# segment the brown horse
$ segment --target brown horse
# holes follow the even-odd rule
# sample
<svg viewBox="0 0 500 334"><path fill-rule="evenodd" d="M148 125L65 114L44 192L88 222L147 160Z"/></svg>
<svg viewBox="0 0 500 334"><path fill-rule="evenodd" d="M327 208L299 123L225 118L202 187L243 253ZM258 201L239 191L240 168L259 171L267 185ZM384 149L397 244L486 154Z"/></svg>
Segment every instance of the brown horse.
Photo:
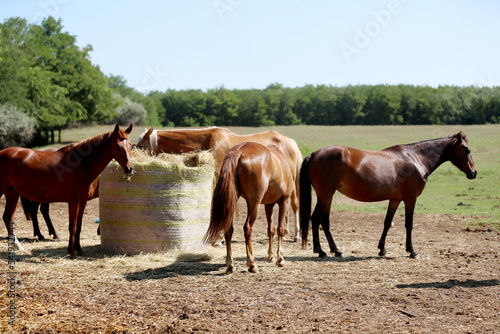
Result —
<svg viewBox="0 0 500 334"><path fill-rule="evenodd" d="M300 175L301 198L300 202L301 214L302 247L306 248L309 220L311 219L313 236L314 252L319 253L319 257L327 257L326 253L322 251L319 240L319 225L321 224L330 247L330 251L337 256L343 256L331 236L329 218L332 198L336 190L353 199L366 202L390 200L386 216L382 235L378 245L380 257L386 254L385 239L399 204L402 200L405 205L406 249L412 258L418 258L412 244L413 215L417 198L423 191L429 175L444 162L449 161L460 169L470 179L474 179L477 173L466 138L460 131L458 134L448 137L423 141L411 144L393 146L380 151L368 151L333 145L319 149L304 159ZM317 197L317 203L311 218L311 185L315 190Z"/></svg>
<svg viewBox="0 0 500 334"><path fill-rule="evenodd" d="M60 239L56 232L49 215L49 209L50 203L42 203L31 200L21 195L21 200L22 206L25 216L28 221L32 220L34 235L36 237L41 241L45 239L40 230L37 216L39 207L47 226L50 235L52 235L54 239ZM99 177L91 183L89 190L89 194L88 201L99 197ZM51 152L56 151L56 149L52 149ZM47 152L50 150L42 150Z"/></svg>
<svg viewBox="0 0 500 334"><path fill-rule="evenodd" d="M0 196L6 195L6 204L3 218L8 231L9 237L16 246L21 247L13 231L12 220L20 195L35 201L47 203L58 202L67 202L69 207L69 230L70 234L68 252L71 258L77 257L75 251L81 256L80 236L83 213L88 199L90 186L113 158L121 165L126 175L132 175L133 165L130 158L132 145L128 137L132 129L132 124L125 130L121 130L117 124L112 131L78 143L68 145L54 152L41 152L30 149L15 147L8 148L0 151Z"/></svg>
<svg viewBox="0 0 500 334"><path fill-rule="evenodd" d="M149 130L147 129L140 135L137 146L142 147L147 147L150 153L181 153L196 150L212 150L215 161L216 179L224 158L229 150L234 146L240 143L247 142L256 142L266 146L271 144L276 145L283 154L290 167L293 176L296 181L294 189L291 198L291 203L292 209L295 214L295 225L293 237L294 241L299 241L299 221L298 216L299 194L298 176L302 159L301 153L295 141L273 130L247 135L239 135L225 128L214 127L202 129L170 130L154 130L152 126ZM288 216L287 223L286 227L288 227Z"/></svg>
<svg viewBox="0 0 500 334"><path fill-rule="evenodd" d="M204 239L205 242L215 245L225 236L227 253L226 260L227 268L226 272L233 272L234 268L231 247L231 241L233 230L233 216L240 196L246 200L247 206L247 216L244 226L244 232L247 256L247 267L250 272L258 272L253 253L251 241L253 226L257 218L260 204L265 204L265 210L268 223L268 235L269 239L268 262L273 261L272 246L275 229L272 223L272 212L275 204L279 204L277 265L283 266L284 262L282 246L284 233L284 221L294 184L293 176L285 157L275 145L264 146L253 142L245 142L237 145L230 150L223 161L215 191L213 195L210 224Z"/></svg>

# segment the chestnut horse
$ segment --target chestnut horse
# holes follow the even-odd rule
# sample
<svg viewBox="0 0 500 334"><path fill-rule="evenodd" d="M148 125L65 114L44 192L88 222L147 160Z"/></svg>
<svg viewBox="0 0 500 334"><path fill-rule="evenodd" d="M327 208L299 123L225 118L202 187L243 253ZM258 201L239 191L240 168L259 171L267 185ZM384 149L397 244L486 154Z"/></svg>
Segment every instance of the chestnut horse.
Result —
<svg viewBox="0 0 500 334"><path fill-rule="evenodd" d="M76 256L75 250L79 255L83 254L80 244L80 236L83 213L88 199L90 186L113 158L121 165L126 175L132 175L133 165L131 161L131 152L132 144L128 138L128 136L132 130L132 124L125 130L121 130L117 124L113 131L106 133L78 143L68 145L54 152L41 152L26 148L12 147L0 151L0 197L5 194L6 202L3 218L10 238L17 248L22 248L13 231L12 220L20 195L35 201L47 203L56 202L67 202L69 207L69 237L68 253L72 259Z"/></svg>
<svg viewBox="0 0 500 334"><path fill-rule="evenodd" d="M293 175L285 158L279 149L274 145L264 146L254 142L247 142L236 145L229 151L223 161L216 187L213 196L210 223L208 230L203 240L213 245L217 244L224 235L227 249L226 261L227 267L226 272L231 273L234 269L231 247L231 240L233 232L233 218L239 196L243 197L247 204L247 217L243 228L245 238L247 257L247 267L250 272L258 272L253 253L251 241L253 226L257 218L260 204L265 204L265 209L268 226L269 247L268 252L268 263L273 260L272 248L275 229L272 223L272 212L275 204L279 204L277 265L283 266L284 262L282 246L284 233L284 222L294 185Z"/></svg>
<svg viewBox="0 0 500 334"><path fill-rule="evenodd" d="M25 216L28 221L32 220L34 235L36 237L41 241L45 239L40 230L37 216L39 207L47 226L50 235L52 235L54 239L59 239L54 227L50 218L49 211L49 207L50 203L42 203L31 200L21 195L21 200L22 206ZM88 201L99 197L99 177L91 183L89 190L89 194ZM56 149L49 150L39 150L48 152L52 151L56 151Z"/></svg>
<svg viewBox="0 0 500 334"><path fill-rule="evenodd" d="M386 216L382 235L378 245L380 257L386 255L385 239L400 201L405 203L406 250L412 259L418 257L412 245L413 214L417 198L423 191L430 174L444 162L449 161L460 169L470 179L474 179L477 173L466 138L461 131L455 135L448 137L423 141L405 145L396 145L380 151L369 151L334 145L320 148L304 159L300 175L300 214L302 237L302 249L306 247L309 222L311 218L313 238L314 252L319 253L319 257L327 257L326 253L322 251L319 240L319 225L321 224L330 247L330 251L337 256L342 256L331 235L329 218L332 198L336 190L353 199L366 202L390 200ZM311 184L317 196L317 204L311 217Z"/></svg>
<svg viewBox="0 0 500 334"><path fill-rule="evenodd" d="M202 129L156 130L152 128L147 129L140 135L137 146L142 147L147 147L150 153L183 153L195 150L212 150L215 161L216 179L224 158L229 150L234 146L240 143L247 142L256 142L265 146L273 144L281 151L290 167L293 177L296 182L291 198L291 203L292 209L295 214L295 230L293 236L294 241L299 241L299 222L298 215L299 197L298 188L299 190L298 178L302 156L300 151L295 141L273 130L247 135L239 135L225 128L214 127ZM288 228L288 216L287 220L286 228Z"/></svg>

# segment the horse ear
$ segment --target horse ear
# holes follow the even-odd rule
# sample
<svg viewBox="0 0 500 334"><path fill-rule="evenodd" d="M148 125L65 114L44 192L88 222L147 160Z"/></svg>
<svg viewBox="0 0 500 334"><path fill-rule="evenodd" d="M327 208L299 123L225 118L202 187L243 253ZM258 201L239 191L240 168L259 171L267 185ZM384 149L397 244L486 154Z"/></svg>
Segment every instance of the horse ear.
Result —
<svg viewBox="0 0 500 334"><path fill-rule="evenodd" d="M133 124L131 123L127 129L126 128L125 133L130 134L133 128Z"/></svg>
<svg viewBox="0 0 500 334"><path fill-rule="evenodd" d="M462 131L461 131L455 135L456 140L457 138L457 143L459 143L459 145L462 141L464 137Z"/></svg>
<svg viewBox="0 0 500 334"><path fill-rule="evenodd" d="M116 124L114 129L114 133L116 133L117 134L119 130L119 124Z"/></svg>
<svg viewBox="0 0 500 334"><path fill-rule="evenodd" d="M147 132L148 136L149 134L150 136L153 131L154 127L152 126Z"/></svg>

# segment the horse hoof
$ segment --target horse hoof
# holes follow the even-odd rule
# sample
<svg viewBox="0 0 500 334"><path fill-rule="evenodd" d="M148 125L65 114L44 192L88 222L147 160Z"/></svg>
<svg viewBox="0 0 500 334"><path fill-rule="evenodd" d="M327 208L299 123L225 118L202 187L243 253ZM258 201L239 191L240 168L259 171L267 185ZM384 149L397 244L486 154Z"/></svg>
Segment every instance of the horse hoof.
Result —
<svg viewBox="0 0 500 334"><path fill-rule="evenodd" d="M273 261L274 257L271 256L267 258L266 262L271 263Z"/></svg>
<svg viewBox="0 0 500 334"><path fill-rule="evenodd" d="M413 252L410 254L410 258L417 259L419 259L419 255L417 253Z"/></svg>
<svg viewBox="0 0 500 334"><path fill-rule="evenodd" d="M251 266L248 270L249 272L254 273L258 273L259 271L257 267L255 266Z"/></svg>
<svg viewBox="0 0 500 334"><path fill-rule="evenodd" d="M276 265L280 267L284 267L285 265L285 261L283 260L279 261L278 262L277 260Z"/></svg>
<svg viewBox="0 0 500 334"><path fill-rule="evenodd" d="M328 257L328 256L325 252L321 251L322 252L319 252L318 258L323 259L327 259Z"/></svg>
<svg viewBox="0 0 500 334"><path fill-rule="evenodd" d="M295 243L301 242L301 237L297 236L296 236L293 241Z"/></svg>
<svg viewBox="0 0 500 334"><path fill-rule="evenodd" d="M43 235L39 235L38 238L39 241L44 241L45 239Z"/></svg>
<svg viewBox="0 0 500 334"><path fill-rule="evenodd" d="M345 257L344 256L342 252L335 252L335 257L341 258Z"/></svg>
<svg viewBox="0 0 500 334"><path fill-rule="evenodd" d="M233 267L235 266L228 266L226 270L226 273L229 274L233 273L235 268Z"/></svg>
<svg viewBox="0 0 500 334"><path fill-rule="evenodd" d="M384 256L388 253L384 250L381 250L378 254L380 256Z"/></svg>
<svg viewBox="0 0 500 334"><path fill-rule="evenodd" d="M53 239L58 240L60 239L58 235L54 235L53 238Z"/></svg>

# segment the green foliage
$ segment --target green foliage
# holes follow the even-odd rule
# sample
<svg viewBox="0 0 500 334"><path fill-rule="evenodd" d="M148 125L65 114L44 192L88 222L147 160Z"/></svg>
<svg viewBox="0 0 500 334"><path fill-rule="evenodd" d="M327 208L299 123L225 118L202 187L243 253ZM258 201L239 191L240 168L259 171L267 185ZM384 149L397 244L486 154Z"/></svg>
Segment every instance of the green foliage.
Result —
<svg viewBox="0 0 500 334"><path fill-rule="evenodd" d="M161 99L165 113L162 119L162 124L173 124L177 126L204 126L213 125L236 126L261 126L306 124L311 125L360 125L473 124L498 123L500 119L500 87L467 87L441 86L437 88L405 85L390 86L386 85L369 86L365 85L338 87L321 85L317 86L308 85L296 88L287 88L275 82L262 90L255 89L245 90L229 90L222 88L207 91L197 90L176 91L170 89L163 96L159 93L156 97Z"/></svg>
<svg viewBox="0 0 500 334"><path fill-rule="evenodd" d="M29 25L25 19L17 18L10 18L0 25L0 39L1 43L0 56L2 63L0 70L0 103L8 102L28 112L36 120L36 127L40 133L47 133L65 127L71 122L109 121L113 119L116 102L112 96L112 91L107 84L107 79L97 66L92 65L89 54L92 49L91 45L81 49L76 44L76 38L63 30L61 21L48 16L40 25Z"/></svg>
<svg viewBox="0 0 500 334"><path fill-rule="evenodd" d="M13 146L23 146L30 142L33 137L35 129L34 128L35 123L33 118L32 118L22 111L10 104L8 103L0 105L0 149Z"/></svg>

